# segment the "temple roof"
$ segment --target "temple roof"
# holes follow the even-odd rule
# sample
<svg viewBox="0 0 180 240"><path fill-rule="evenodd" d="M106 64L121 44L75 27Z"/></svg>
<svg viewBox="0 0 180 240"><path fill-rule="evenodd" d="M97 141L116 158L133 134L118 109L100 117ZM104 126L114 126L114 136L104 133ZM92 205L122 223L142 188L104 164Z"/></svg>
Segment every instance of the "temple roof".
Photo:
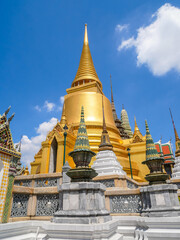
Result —
<svg viewBox="0 0 180 240"><path fill-rule="evenodd" d="M174 163L174 157L171 144L171 141L168 142L163 144L161 143L161 139L160 141L155 143L155 146L160 157L162 157L164 160L164 164L173 163Z"/></svg>
<svg viewBox="0 0 180 240"><path fill-rule="evenodd" d="M99 85L102 91L102 84L99 79L94 66L90 50L88 41L87 24L85 24L85 27L84 42L81 57L78 69L74 80L72 83L72 87L74 87L76 84L79 85L78 82L80 81L87 80L92 81L96 81Z"/></svg>
<svg viewBox="0 0 180 240"><path fill-rule="evenodd" d="M14 114L11 115L11 117L7 118L7 114L9 113L11 107L9 107L2 116L1 114L0 117L0 151L14 156L20 158L21 154L20 152L16 151L16 148L15 150L14 146L10 129L10 123L14 116Z"/></svg>

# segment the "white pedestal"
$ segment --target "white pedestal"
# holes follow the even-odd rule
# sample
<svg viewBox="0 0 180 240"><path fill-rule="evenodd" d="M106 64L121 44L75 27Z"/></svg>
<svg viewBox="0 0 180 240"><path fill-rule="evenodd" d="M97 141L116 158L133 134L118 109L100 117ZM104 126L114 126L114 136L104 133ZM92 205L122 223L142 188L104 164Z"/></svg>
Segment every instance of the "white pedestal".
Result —
<svg viewBox="0 0 180 240"><path fill-rule="evenodd" d="M112 175L116 174L121 175L125 175L127 174L123 171L122 167L118 161L116 156L114 152L109 150L104 150L106 151L101 151L97 153L96 157L96 161L93 163L92 167L98 174L98 176Z"/></svg>

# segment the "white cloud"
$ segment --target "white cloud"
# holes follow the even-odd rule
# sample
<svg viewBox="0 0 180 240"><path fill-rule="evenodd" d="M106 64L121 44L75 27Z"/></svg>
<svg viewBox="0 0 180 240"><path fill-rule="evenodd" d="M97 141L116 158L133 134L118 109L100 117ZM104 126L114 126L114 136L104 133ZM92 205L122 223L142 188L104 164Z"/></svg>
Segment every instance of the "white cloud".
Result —
<svg viewBox="0 0 180 240"><path fill-rule="evenodd" d="M41 112L41 107L38 105L37 105L33 108L39 112Z"/></svg>
<svg viewBox="0 0 180 240"><path fill-rule="evenodd" d="M64 96L62 96L59 98L60 104L59 106L59 101L57 104L52 102L50 102L47 100L45 101L43 106L42 106L37 105L33 108L39 112L44 111L42 110L49 112L58 111L62 111L62 107L64 102Z"/></svg>
<svg viewBox="0 0 180 240"><path fill-rule="evenodd" d="M61 96L60 99L61 104L63 105L64 101L64 96Z"/></svg>
<svg viewBox="0 0 180 240"><path fill-rule="evenodd" d="M55 104L47 101L47 99L44 104L44 108L49 112L53 111L55 108Z"/></svg>
<svg viewBox="0 0 180 240"><path fill-rule="evenodd" d="M45 140L46 138L47 133L53 129L57 122L57 119L55 118L51 118L49 122L44 122L40 124L36 130L37 135L33 137L29 138L29 137L25 135L22 137L21 150L22 155L21 160L24 166L28 165L30 171L30 162L34 161L34 155L39 151L41 146L41 142Z"/></svg>
<svg viewBox="0 0 180 240"><path fill-rule="evenodd" d="M137 37L135 38L133 37L127 40L123 41L119 47L118 46L118 51L122 51L122 49L127 49L133 46L135 47L137 55L137 63L139 66L143 64L147 65L150 70L154 75L159 76L163 75L172 70L177 70L175 71L180 72L180 9L169 4L165 4L158 9L156 13L152 15L152 23L146 27L142 27L137 30Z"/></svg>
<svg viewBox="0 0 180 240"><path fill-rule="evenodd" d="M124 40L118 48L118 51L121 51L123 49L127 49L135 45L136 42L133 36L132 38L130 38L126 40Z"/></svg>
<svg viewBox="0 0 180 240"><path fill-rule="evenodd" d="M116 25L115 31L116 30L118 32L122 32L122 31L127 29L128 28L128 24L121 25L120 24Z"/></svg>

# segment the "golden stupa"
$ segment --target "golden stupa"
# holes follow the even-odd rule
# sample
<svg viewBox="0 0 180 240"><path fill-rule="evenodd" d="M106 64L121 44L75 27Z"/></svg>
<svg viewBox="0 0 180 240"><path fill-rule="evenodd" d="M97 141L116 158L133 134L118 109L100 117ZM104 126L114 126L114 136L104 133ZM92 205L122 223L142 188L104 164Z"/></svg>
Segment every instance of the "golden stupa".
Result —
<svg viewBox="0 0 180 240"><path fill-rule="evenodd" d="M140 163L145 160L145 137L142 136L136 124L134 134L132 138L124 140L121 139L120 133L115 124L113 116L111 104L108 98L103 94L101 81L99 79L94 66L89 46L88 40L87 25L85 25L85 31L83 47L79 65L74 81L72 83L71 87L66 90L67 94L64 98L64 105L61 120L47 136L45 141L42 142L42 146L38 153L35 156L35 161L31 163L31 174L40 173L62 172L64 149L64 125L66 124L68 128L67 132L66 147L66 155L65 159L69 162L70 166L74 167L72 160L68 155L69 152L73 150L79 124L81 106L84 105L86 126L91 149L91 150L97 153L100 145L103 125L102 100L102 94L104 101L104 111L107 128L114 151L119 161L129 176L130 172L130 168L127 148L131 148L131 155L133 178L138 181L144 181L144 177L148 171L147 167ZM93 157L91 164L92 164L96 157Z"/></svg>

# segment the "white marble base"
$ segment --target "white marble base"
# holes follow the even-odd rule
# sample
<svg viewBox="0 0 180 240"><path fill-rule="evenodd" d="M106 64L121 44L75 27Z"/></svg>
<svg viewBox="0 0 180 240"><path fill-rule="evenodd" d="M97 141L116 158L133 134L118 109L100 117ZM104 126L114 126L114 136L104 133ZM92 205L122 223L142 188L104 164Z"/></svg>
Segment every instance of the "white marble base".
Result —
<svg viewBox="0 0 180 240"><path fill-rule="evenodd" d="M0 239L9 240L66 240L123 240L123 235L116 232L118 221L114 220L106 223L100 224L86 224L88 225L80 224L64 224L54 223L42 221L29 221L10 223L0 225Z"/></svg>
<svg viewBox="0 0 180 240"><path fill-rule="evenodd" d="M96 161L93 163L92 167L98 174L98 176L112 175L115 174L122 175L126 175L126 172L123 171L122 167L118 161L116 156L114 152L109 150L104 150L106 151L101 151L97 153L96 157Z"/></svg>
<svg viewBox="0 0 180 240"><path fill-rule="evenodd" d="M175 164L173 169L172 178L173 179L180 179L180 157L176 157L175 160Z"/></svg>
<svg viewBox="0 0 180 240"><path fill-rule="evenodd" d="M0 239L7 240L74 240L179 240L180 232L180 217L158 217L160 218L133 216L114 216L112 221L100 224L91 224L87 225L81 224L64 224L54 223L46 221L26 221L3 224L0 224Z"/></svg>

